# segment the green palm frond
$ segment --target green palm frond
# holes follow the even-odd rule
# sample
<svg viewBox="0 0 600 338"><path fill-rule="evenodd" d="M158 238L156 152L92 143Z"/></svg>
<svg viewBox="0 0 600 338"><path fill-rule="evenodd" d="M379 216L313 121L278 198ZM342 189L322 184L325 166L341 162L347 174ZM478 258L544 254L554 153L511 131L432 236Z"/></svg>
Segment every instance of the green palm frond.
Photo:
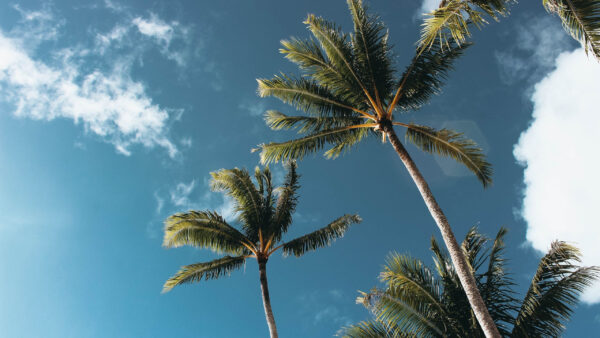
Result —
<svg viewBox="0 0 600 338"><path fill-rule="evenodd" d="M216 252L224 252L232 254L240 254L244 253L245 249L241 242L245 240L245 236L226 222L218 213L209 211L190 211L188 212L175 214L167 218L165 222L165 230L163 246L170 248L189 245L201 248L208 248Z"/></svg>
<svg viewBox="0 0 600 338"><path fill-rule="evenodd" d="M276 204L274 213L271 222L268 235L273 237L273 241L278 242L281 238L282 234L284 234L292 223L292 216L295 210L298 201L297 192L300 187L298 182L299 176L297 173L297 165L295 161L291 161L286 164L288 170L283 184L277 191L279 195Z"/></svg>
<svg viewBox="0 0 600 338"><path fill-rule="evenodd" d="M356 71L354 66L356 63L355 56L347 34L342 33L339 27L333 23L309 13L307 18L304 22L322 48L331 64L341 76L347 84L344 86L349 94L352 93L353 100L365 101L365 103L369 102L369 98L367 95L367 89L364 83Z"/></svg>
<svg viewBox="0 0 600 338"><path fill-rule="evenodd" d="M169 291L174 287L182 284L198 282L204 279L206 280L219 278L225 275L229 275L232 271L241 267L244 265L246 257L244 256L234 256L236 257L226 256L206 263L200 263L183 266L176 274L167 280L163 287L163 293Z"/></svg>
<svg viewBox="0 0 600 338"><path fill-rule="evenodd" d="M267 124L271 129L276 130L289 129L298 128L298 133L311 133L336 128L360 124L365 120L362 118L349 116L337 117L339 116L329 117L292 116L289 116L277 111L270 110L265 113L265 120Z"/></svg>
<svg viewBox="0 0 600 338"><path fill-rule="evenodd" d="M321 150L327 143L337 146L341 144L347 144L350 146L356 143L367 134L358 124L356 127L352 126L323 130L298 139L288 141L280 143L276 143L260 144L256 150L260 150L261 163L268 164L272 162L287 161L287 160L302 159L309 154ZM326 154L327 158L333 158L339 155L341 151L334 151Z"/></svg>
<svg viewBox="0 0 600 338"><path fill-rule="evenodd" d="M406 124L407 130L406 139L424 151L434 154L450 157L458 162L463 164L476 175L484 187L489 186L492 182L492 167L485 159L485 157L481 150L474 141L463 137L463 134L447 129L436 130L430 127L413 124Z"/></svg>
<svg viewBox="0 0 600 338"><path fill-rule="evenodd" d="M468 47L472 45L471 43L465 43L460 45L450 42L447 48L442 48L438 45L434 45L430 48L422 52L418 52L398 82L398 86L401 91L401 96L398 101L396 107L402 111L418 110L422 106L427 103L433 95L439 94L446 78L449 72L453 69L453 65L456 59L460 57Z"/></svg>
<svg viewBox="0 0 600 338"><path fill-rule="evenodd" d="M560 18L565 29L571 36L582 44L587 54L590 50L600 62L600 2L596 0L544 0L543 4L547 11L551 13L556 13Z"/></svg>
<svg viewBox="0 0 600 338"><path fill-rule="evenodd" d="M253 183L247 170L235 168L233 169L223 169L211 173L212 178L210 182L212 191L223 191L229 196L233 198L235 205L235 211L239 213L239 219L241 220L243 229L247 237L253 242L258 238L258 228L263 220L263 200L261 196Z"/></svg>
<svg viewBox="0 0 600 338"><path fill-rule="evenodd" d="M600 271L599 267L579 267L575 263L580 261L581 254L578 249L563 242L557 241L552 243L550 251L542 258L515 321L515 325L512 333L514 337L521 337L560 336L565 327L564 322L568 321L582 291L599 277Z"/></svg>
<svg viewBox="0 0 600 338"><path fill-rule="evenodd" d="M348 95L344 97L338 95L328 87L313 79L307 78L296 78L290 75L281 74L270 79L258 79L258 93L260 97L268 97L272 96L277 98L283 102L291 105L298 109L306 112L311 115L319 117L336 116L357 116L353 110L356 106L355 102L352 102L353 97Z"/></svg>
<svg viewBox="0 0 600 338"><path fill-rule="evenodd" d="M303 255L307 252L323 247L328 246L335 240L342 237L351 225L359 223L363 220L357 215L344 215L322 228L306 235L302 236L283 244L283 249L284 255L288 255L292 254L298 257Z"/></svg>
<svg viewBox="0 0 600 338"><path fill-rule="evenodd" d="M390 96L394 83L394 70L391 63L392 58L388 43L388 38L387 29L379 17L367 13L367 8L363 4L362 0L347 0L354 26L354 33L351 35L352 49L355 55L356 68L360 78L365 79L364 83L372 97L382 102Z"/></svg>
<svg viewBox="0 0 600 338"><path fill-rule="evenodd" d="M475 25L478 29L487 24L486 15L497 21L500 16L507 16L509 12L508 6L515 0L445 0L441 2L440 7L429 13L427 13L422 25L421 36L418 44L420 50L425 50L436 44L441 48L446 48L450 46L450 42L453 41L459 45L464 43L471 34L469 28L470 25Z"/></svg>
<svg viewBox="0 0 600 338"><path fill-rule="evenodd" d="M391 333L401 332L410 336L421 337L438 337L443 336L446 329L444 323L437 322L431 315L431 308L416 301L409 292L401 288L393 288L389 287L383 291L375 289L368 293L364 293L362 297L357 298L357 303L360 302L365 306L374 314L376 321L382 324L382 327L392 329Z"/></svg>
<svg viewBox="0 0 600 338"><path fill-rule="evenodd" d="M378 321L374 321L364 321L357 323L357 324L342 328L341 332L337 335L346 338L414 338L418 337L417 335L403 332L394 325L386 325Z"/></svg>

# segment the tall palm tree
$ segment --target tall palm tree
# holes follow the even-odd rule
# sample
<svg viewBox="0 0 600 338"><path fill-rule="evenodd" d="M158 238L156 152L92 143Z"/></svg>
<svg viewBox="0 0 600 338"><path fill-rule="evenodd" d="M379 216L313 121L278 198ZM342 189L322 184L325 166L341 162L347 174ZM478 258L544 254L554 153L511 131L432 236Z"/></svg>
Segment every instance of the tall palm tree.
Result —
<svg viewBox="0 0 600 338"><path fill-rule="evenodd" d="M419 43L420 49L425 49L437 43L443 46L452 38L458 44L465 42L470 33L469 26L474 25L480 28L487 22L486 16L498 21L500 16L506 16L509 12L509 5L517 0L442 0L436 10L426 14ZM561 20L564 28L572 37L581 43L586 53L591 52L600 62L600 1L596 0L543 0L543 5L549 13L557 14Z"/></svg>
<svg viewBox="0 0 600 338"><path fill-rule="evenodd" d="M402 75L398 77L395 71L386 27L378 17L367 13L361 0L347 0L354 25L354 33L344 34L335 24L315 15L309 15L305 22L314 38L305 40L294 38L282 41L283 47L280 51L291 61L297 64L302 72L302 76L280 75L270 79L258 79L259 93L262 97L273 96L305 112L309 116L290 116L274 111L266 112L266 122L273 129L299 128L304 137L281 143L260 144L262 163L282 160L303 158L306 154L320 150L327 144L333 146L324 153L328 157L336 157L366 137L372 135L381 137L384 142L388 139L416 184L431 214L438 226L478 319L489 337L497 337L498 333L478 291L471 271L463 255L444 214L435 199L427 183L396 134L394 126L406 128L406 139L424 151L451 157L463 164L475 174L484 186L491 184L491 167L480 150L474 142L463 137L461 133L446 129L436 130L431 127L395 120L400 113L417 110L439 91L455 59L459 57L468 45L459 46L449 40L447 48L443 49L438 45L419 51Z"/></svg>
<svg viewBox="0 0 600 338"><path fill-rule="evenodd" d="M490 250L485 249L489 240L472 228L461 245L476 272L477 284L488 306L489 310L503 337L558 337L565 330L565 325L578 301L579 294L599 276L600 269L596 267L579 267L576 263L580 261L580 254L577 248L560 241L552 243L550 250L541 260L523 301L517 300L513 281L506 272L503 254L505 229L499 231ZM455 272L447 257L440 249L436 241L432 239L435 267L433 271L421 261L405 255L391 254L380 276L386 287L382 290L375 289L363 295L356 300L371 310L376 319L361 322L344 329L342 335L349 338L386 337L482 337L483 333L474 318Z"/></svg>
<svg viewBox="0 0 600 338"><path fill-rule="evenodd" d="M330 245L335 239L342 237L350 225L361 222L359 215L345 215L316 231L286 242L281 242L283 234L287 232L292 223L292 215L297 204L298 176L295 163L291 161L284 184L277 189L273 186L270 171L267 167L262 170L257 167L255 171L256 186L247 170L241 169L223 169L212 173L211 188L215 191L222 191L233 199L238 216L237 220L241 226L241 231L228 224L226 220L215 211L190 211L172 215L165 222L164 246L169 248L187 245L202 248L207 248L227 255L209 262L192 264L184 266L164 284L163 293L178 285L222 277L243 266L247 258L256 258L258 265L264 310L271 337L278 337L275 321L271 305L266 272L266 265L270 256L281 248L284 255L292 254L298 257L310 251Z"/></svg>

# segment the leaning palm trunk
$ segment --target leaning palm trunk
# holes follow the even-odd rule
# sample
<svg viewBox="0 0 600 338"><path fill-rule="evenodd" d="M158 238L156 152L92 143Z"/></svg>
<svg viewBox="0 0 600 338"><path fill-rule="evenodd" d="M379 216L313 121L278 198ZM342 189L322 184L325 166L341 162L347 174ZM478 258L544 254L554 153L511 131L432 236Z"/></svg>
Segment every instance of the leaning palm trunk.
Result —
<svg viewBox="0 0 600 338"><path fill-rule="evenodd" d="M263 300L263 304L271 338L278 338L278 335L275 321L271 306L268 285L267 277L266 272L266 260L259 260L258 264L259 264L260 281Z"/></svg>
<svg viewBox="0 0 600 338"><path fill-rule="evenodd" d="M454 235L446 217L434 197L427 183L414 162L398 138L391 124L384 124L383 130L415 183L427 207L440 230L445 244L449 252L452 261L473 311L486 337L501 337L499 332L480 294L471 268L467 262L465 256Z"/></svg>

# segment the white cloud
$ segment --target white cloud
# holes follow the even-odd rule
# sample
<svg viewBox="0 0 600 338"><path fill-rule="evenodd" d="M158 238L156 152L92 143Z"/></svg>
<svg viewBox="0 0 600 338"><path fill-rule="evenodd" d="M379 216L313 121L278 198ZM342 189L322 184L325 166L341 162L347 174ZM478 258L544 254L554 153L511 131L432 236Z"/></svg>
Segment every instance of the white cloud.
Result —
<svg viewBox="0 0 600 338"><path fill-rule="evenodd" d="M600 179L598 172L600 161L598 155L598 136L597 128L600 124L600 115L598 111L597 97L600 92L600 64L593 59L587 57L582 49L560 54L556 60L556 68L535 85L531 99L533 103L533 120L529 128L522 133L513 153L518 161L526 166L524 173L525 188L522 209L522 215L527 222L527 239L535 249L545 253L553 240L570 241L583 251L583 265L600 265L600 247L598 243L600 232L596 209L600 203ZM596 284L583 295L583 301L590 303L600 302L600 284Z"/></svg>
<svg viewBox="0 0 600 338"><path fill-rule="evenodd" d="M132 68L136 60L140 58L140 48L131 45L123 46L106 61L106 57L97 58L111 48L121 44L131 32L132 25L117 24L112 30L104 34L97 34L94 47L88 50L84 45L49 51L50 57L38 56L37 48L41 42L59 38L58 32L64 23L60 20L46 7L38 11L27 11L17 5L13 7L22 15L21 23L8 32L0 31L0 102L8 103L14 109L13 113L18 117L49 121L60 118L73 120L75 124L81 124L87 132L98 136L103 140L112 144L119 153L130 155L132 146L139 145L149 148L164 148L172 159L178 154L178 149L169 138L168 122L182 111L161 107L149 96L145 85L132 77ZM184 63L184 57L163 46L159 46L162 54L180 64ZM163 22L157 16L151 15L152 21ZM144 50L149 50L153 46L147 45Z"/></svg>
<svg viewBox="0 0 600 338"><path fill-rule="evenodd" d="M134 18L132 22L137 28L141 34L154 38L167 44L169 44L173 36L174 30L173 25L177 25L177 23L168 24L156 16L155 14L151 13L150 18L146 19L139 17Z"/></svg>
<svg viewBox="0 0 600 338"><path fill-rule="evenodd" d="M267 107L265 102L263 101L257 101L253 102L245 101L247 102L240 103L238 106L239 109L245 110L249 112L251 116L255 116L260 117L267 111Z"/></svg>

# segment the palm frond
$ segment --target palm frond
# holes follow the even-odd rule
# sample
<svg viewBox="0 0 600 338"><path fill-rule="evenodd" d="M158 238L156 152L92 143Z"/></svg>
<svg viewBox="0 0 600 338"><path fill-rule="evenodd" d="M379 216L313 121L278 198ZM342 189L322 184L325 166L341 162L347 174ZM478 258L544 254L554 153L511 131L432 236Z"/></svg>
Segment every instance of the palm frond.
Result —
<svg viewBox="0 0 600 338"><path fill-rule="evenodd" d="M481 150L474 141L463 137L463 134L447 129L436 130L430 127L413 124L406 124L407 128L406 139L424 151L434 154L450 157L460 163L464 164L469 170L473 172L485 188L492 183L492 167L485 159L485 157Z"/></svg>
<svg viewBox="0 0 600 338"><path fill-rule="evenodd" d="M188 212L175 214L167 218L165 222L165 230L163 246L171 248L185 245L189 245L201 248L208 248L216 252L224 252L232 254L242 254L245 250L241 242L245 240L245 236L236 229L229 225L218 213L209 211L190 211Z"/></svg>
<svg viewBox="0 0 600 338"><path fill-rule="evenodd" d="M360 78L365 79L365 85L373 98L380 104L390 96L392 88L394 84L393 78L394 70L391 63L392 58L389 47L387 29L379 17L375 15L367 13L367 9L363 4L362 0L347 0L354 26L354 33L351 35L352 49L355 55L356 67Z"/></svg>
<svg viewBox="0 0 600 338"><path fill-rule="evenodd" d="M512 336L519 337L560 336L565 327L564 322L568 321L582 291L600 277L600 269L596 267L580 267L573 263L580 261L581 254L578 249L563 242L557 241L552 243L550 251L542 258L516 318Z"/></svg>
<svg viewBox="0 0 600 338"><path fill-rule="evenodd" d="M220 278L221 276L228 275L234 270L240 268L245 262L245 256L237 256L233 257L229 256L225 256L225 257L204 263L200 263L183 266L176 274L167 280L163 287L163 293L169 291L174 287L182 284L198 282L203 279L207 280Z"/></svg>
<svg viewBox="0 0 600 338"><path fill-rule="evenodd" d="M421 52L417 52L411 63L401 77L397 85L401 95L397 101L396 107L402 111L418 110L420 107L429 102L431 97L440 93L449 72L453 69L453 63L457 60L472 43L466 43L459 45L449 41L448 48L442 48L438 45L434 45L427 49Z"/></svg>
<svg viewBox="0 0 600 338"><path fill-rule="evenodd" d="M450 41L454 41L457 45L463 44L471 34L469 28L470 25L474 25L478 28L482 28L483 25L487 24L486 15L497 21L500 16L506 16L509 12L509 5L515 0L443 0L440 7L429 13L427 13L422 25L421 36L418 43L420 50L425 50L436 44L442 48L446 48L450 46Z"/></svg>
<svg viewBox="0 0 600 338"><path fill-rule="evenodd" d="M333 23L315 15L309 14L307 18L304 22L315 38L320 44L332 66L337 70L348 84L348 93L354 93L354 95L366 104L369 104L372 100L363 81L356 72L354 66L356 63L354 53L347 34L342 33L339 27Z"/></svg>
<svg viewBox="0 0 600 338"><path fill-rule="evenodd" d="M254 243L258 237L258 226L263 222L263 200L257 189L253 183L247 170L235 168L233 169L223 169L211 173L212 178L210 182L212 191L223 191L234 200L236 212L239 212L239 218L242 223L242 227L247 237Z"/></svg>
<svg viewBox="0 0 600 338"><path fill-rule="evenodd" d="M368 321L363 321L347 327L342 328L340 333L336 335L346 338L414 338L418 337L417 335L403 332L394 325L387 325L379 321L370 320Z"/></svg>
<svg viewBox="0 0 600 338"><path fill-rule="evenodd" d="M357 215L344 215L322 228L306 235L299 237L284 244L283 249L284 255L288 255L292 254L298 257L303 255L307 252L323 247L328 246L335 240L342 237L351 225L359 223L363 220Z"/></svg>
<svg viewBox="0 0 600 338"><path fill-rule="evenodd" d="M267 124L271 129L276 130L289 129L298 128L298 134L318 132L324 130L355 125L363 123L364 119L357 117L346 116L342 117L322 117L300 116L289 116L277 111L271 110L266 112L264 117Z"/></svg>
<svg viewBox="0 0 600 338"><path fill-rule="evenodd" d="M356 108L351 96L341 97L337 95L327 87L314 80L306 78L295 78L289 75L282 74L271 79L258 79L258 92L259 96L264 97L274 96L283 102L291 105L298 109L318 117L339 116L358 116L354 109Z"/></svg>
<svg viewBox="0 0 600 338"><path fill-rule="evenodd" d="M278 190L279 195L276 202L275 211L272 217L268 235L273 237L273 242L278 242L281 238L282 234L284 234L292 223L292 214L294 213L298 200L297 191L300 187L298 182L299 176L297 173L297 165L295 161L291 161L286 164L288 171L284 183Z"/></svg>
<svg viewBox="0 0 600 338"><path fill-rule="evenodd" d="M323 130L319 132L312 133L307 136L301 138L280 143L274 143L262 144L252 151L260 150L261 163L268 164L272 162L276 162L289 160L302 159L309 154L321 150L328 143L340 148L340 144L347 143L350 147L367 135L363 129L372 126L354 125L352 126L342 127L331 129ZM337 156L342 152L338 151L325 154L329 159Z"/></svg>
<svg viewBox="0 0 600 338"><path fill-rule="evenodd" d="M359 109L367 110L368 106L354 94L356 89L360 90L353 79L347 77L329 61L318 43L313 39L302 40L295 38L280 41L283 47L279 50L287 59L298 65L305 75L322 85L327 87L336 97L340 97L346 102Z"/></svg>
<svg viewBox="0 0 600 338"><path fill-rule="evenodd" d="M547 11L551 13L556 13L560 18L565 29L572 37L580 42L587 53L591 51L600 62L600 2L596 0L544 0L543 4Z"/></svg>

